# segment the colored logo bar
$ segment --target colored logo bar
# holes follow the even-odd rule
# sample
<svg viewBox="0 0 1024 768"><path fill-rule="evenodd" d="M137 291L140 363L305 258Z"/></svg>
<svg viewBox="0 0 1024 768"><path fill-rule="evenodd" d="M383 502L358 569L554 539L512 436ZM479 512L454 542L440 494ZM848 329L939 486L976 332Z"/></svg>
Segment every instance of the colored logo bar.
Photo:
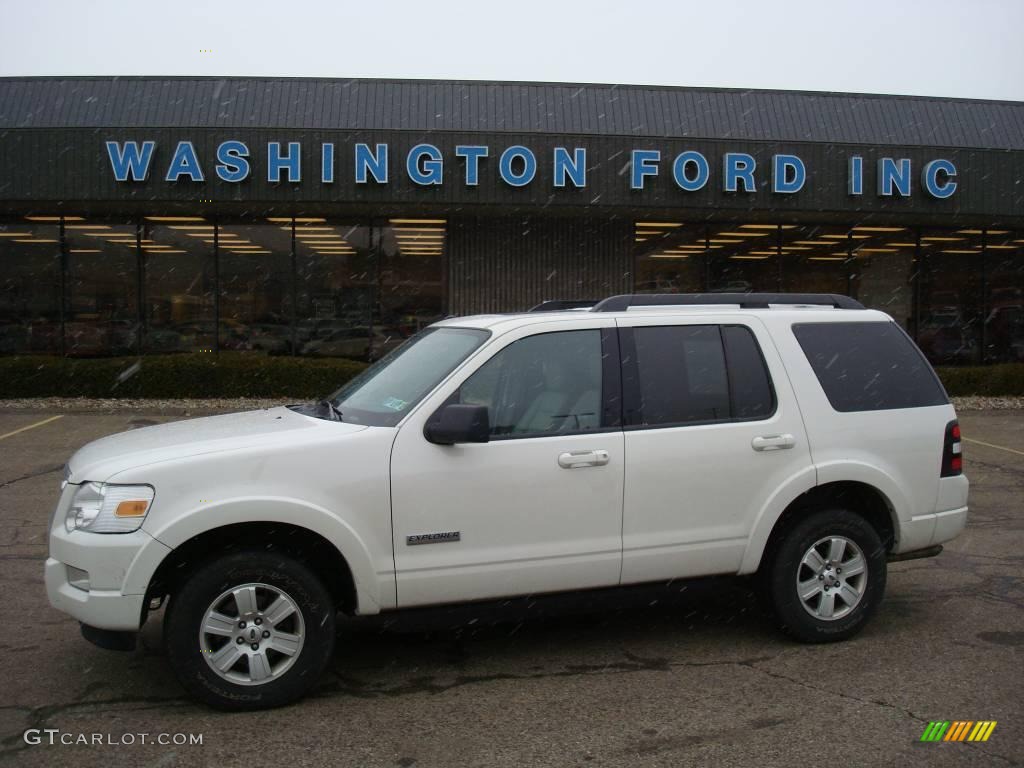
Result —
<svg viewBox="0 0 1024 768"><path fill-rule="evenodd" d="M997 725L997 721L931 721L925 728L920 740L924 742L936 742L940 741L955 742L983 742L988 740Z"/></svg>

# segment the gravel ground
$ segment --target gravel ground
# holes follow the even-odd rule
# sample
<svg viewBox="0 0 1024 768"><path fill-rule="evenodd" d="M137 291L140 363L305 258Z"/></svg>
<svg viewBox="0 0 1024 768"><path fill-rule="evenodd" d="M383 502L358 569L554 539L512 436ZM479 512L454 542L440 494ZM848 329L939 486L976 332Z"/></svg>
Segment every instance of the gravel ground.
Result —
<svg viewBox="0 0 1024 768"><path fill-rule="evenodd" d="M166 414L187 416L194 414L248 410L271 407L297 402L296 398L271 399L249 398L217 399L126 399L60 398L26 398L18 399L0 400L0 412L35 411L48 411L110 413L129 411L158 411ZM1000 410L1024 409L1024 397L994 397L973 396L952 398L957 411Z"/></svg>

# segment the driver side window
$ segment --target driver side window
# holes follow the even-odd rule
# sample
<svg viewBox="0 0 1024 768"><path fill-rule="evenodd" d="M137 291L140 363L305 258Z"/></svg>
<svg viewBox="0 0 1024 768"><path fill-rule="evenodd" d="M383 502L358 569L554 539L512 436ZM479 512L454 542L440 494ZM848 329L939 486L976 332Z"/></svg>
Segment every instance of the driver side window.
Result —
<svg viewBox="0 0 1024 768"><path fill-rule="evenodd" d="M580 330L540 334L518 340L499 352L464 382L454 402L487 406L489 413L492 439L576 433L601 428L602 358L601 335L600 330Z"/></svg>

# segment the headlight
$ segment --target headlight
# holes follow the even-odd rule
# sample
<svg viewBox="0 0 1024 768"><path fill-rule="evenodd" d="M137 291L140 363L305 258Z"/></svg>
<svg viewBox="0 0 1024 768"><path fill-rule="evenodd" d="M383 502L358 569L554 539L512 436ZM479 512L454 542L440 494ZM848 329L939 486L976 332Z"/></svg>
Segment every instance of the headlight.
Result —
<svg viewBox="0 0 1024 768"><path fill-rule="evenodd" d="M75 492L65 520L65 526L68 531L80 530L98 533L127 533L137 530L142 524L154 498L154 492L151 487L143 485L117 485L101 483L83 483Z"/></svg>

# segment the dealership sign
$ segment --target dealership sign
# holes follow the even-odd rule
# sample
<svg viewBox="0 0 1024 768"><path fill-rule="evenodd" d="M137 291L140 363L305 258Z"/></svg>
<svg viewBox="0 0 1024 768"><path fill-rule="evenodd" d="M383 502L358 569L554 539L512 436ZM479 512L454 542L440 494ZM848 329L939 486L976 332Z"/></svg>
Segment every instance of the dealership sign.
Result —
<svg viewBox="0 0 1024 768"><path fill-rule="evenodd" d="M459 145L455 147L456 176L446 166L446 157L436 145L419 143L401 157L392 159L388 143L355 143L352 158L352 180L359 185L389 185L394 161L409 180L422 187L439 186L454 178L469 187L480 184L482 159L496 157L498 178L509 187L525 187L537 182L538 156L528 147L517 145L494 151L486 145ZM796 154L774 154L767 170L760 168L752 155L744 152L725 152L715 183L726 193L751 193L757 191L757 178L766 173L773 193L794 194L803 189L807 179L807 166ZM712 183L712 168L706 155L692 149L667 157L658 149L632 149L623 172L632 190L643 190L651 178L667 175L684 192L697 192ZM140 182L149 178L156 148L156 141L106 141L106 150L116 182ZM303 179L303 148L301 142L267 142L265 151L267 183L300 183ZM551 175L546 181L554 188L587 187L587 149L582 147L554 147L551 159ZM212 164L213 174L224 183L241 183L252 176L251 149L243 140L229 140L218 144ZM911 197L914 169L910 158L881 157L876 161L876 195ZM178 141L163 176L165 182L205 182L208 174L191 141ZM918 169L920 185L927 195L940 199L952 197L957 188L955 165L948 159L933 159ZM315 159L320 183L331 184L336 180L335 144L323 142ZM863 156L851 155L847 163L847 193L853 196L864 195L865 165Z"/></svg>

